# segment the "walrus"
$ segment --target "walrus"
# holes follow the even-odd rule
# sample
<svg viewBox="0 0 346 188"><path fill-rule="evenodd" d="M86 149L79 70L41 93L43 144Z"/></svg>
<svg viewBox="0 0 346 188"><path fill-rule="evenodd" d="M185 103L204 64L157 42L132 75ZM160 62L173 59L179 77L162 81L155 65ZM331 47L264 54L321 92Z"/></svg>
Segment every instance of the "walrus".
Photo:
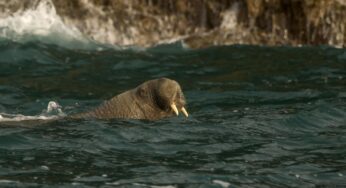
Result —
<svg viewBox="0 0 346 188"><path fill-rule="evenodd" d="M167 78L160 78L158 79L150 80L145 82L133 89L124 92L106 101L102 104L94 109L93 110L71 115L67 116L74 119L96 118L94 119L115 119L113 118L130 119L157 120L177 115L178 116L180 111L188 118L188 113L185 108L186 102L183 92L178 82Z"/></svg>

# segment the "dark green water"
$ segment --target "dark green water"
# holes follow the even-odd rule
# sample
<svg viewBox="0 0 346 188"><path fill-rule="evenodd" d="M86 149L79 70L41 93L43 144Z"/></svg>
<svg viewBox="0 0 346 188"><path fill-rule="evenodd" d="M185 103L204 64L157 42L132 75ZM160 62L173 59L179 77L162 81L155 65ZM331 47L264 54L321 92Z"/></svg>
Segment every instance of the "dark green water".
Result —
<svg viewBox="0 0 346 188"><path fill-rule="evenodd" d="M165 76L176 80L181 84L188 103L187 108L191 116L187 120L183 116L153 122L133 120L116 120L108 121L96 120L74 121L69 120L17 122L12 126L0 121L0 187L33 187L41 185L71 187L97 186L102 187L124 186L133 187L152 187L156 186L183 187L346 187L346 50L326 47L304 47L300 48L280 47L227 46L196 50L186 50L177 45L170 45L144 50L115 50L110 48L85 50L59 47L38 42L17 43L3 39L0 43L0 113L36 115L41 113L50 100L58 101L63 107L63 111L68 114L88 109L121 92L135 87L146 80Z"/></svg>

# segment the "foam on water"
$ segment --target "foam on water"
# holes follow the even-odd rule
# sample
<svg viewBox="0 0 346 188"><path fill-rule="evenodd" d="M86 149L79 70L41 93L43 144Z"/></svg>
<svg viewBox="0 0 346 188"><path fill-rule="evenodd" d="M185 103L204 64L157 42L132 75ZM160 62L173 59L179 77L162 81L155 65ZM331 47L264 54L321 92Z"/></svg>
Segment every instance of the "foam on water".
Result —
<svg viewBox="0 0 346 188"><path fill-rule="evenodd" d="M215 184L217 184L224 188L228 188L230 185L230 183L224 181L218 180L213 180L212 182Z"/></svg>
<svg viewBox="0 0 346 188"><path fill-rule="evenodd" d="M54 101L50 101L48 104L47 109L42 112L41 114L32 116L29 115L15 114L0 113L0 122L16 122L32 120L51 120L60 118L66 116L66 114L60 109L62 108L58 103Z"/></svg>
<svg viewBox="0 0 346 188"><path fill-rule="evenodd" d="M0 19L0 38L5 38L19 42L37 41L36 40L46 43L56 44L62 46L70 48L80 48L78 49L90 48L94 42L89 39L82 34L77 28L65 25L64 23L57 13L55 8L53 4L50 0L43 0L45 1L40 1L37 5L29 9L23 11L19 11L7 17Z"/></svg>

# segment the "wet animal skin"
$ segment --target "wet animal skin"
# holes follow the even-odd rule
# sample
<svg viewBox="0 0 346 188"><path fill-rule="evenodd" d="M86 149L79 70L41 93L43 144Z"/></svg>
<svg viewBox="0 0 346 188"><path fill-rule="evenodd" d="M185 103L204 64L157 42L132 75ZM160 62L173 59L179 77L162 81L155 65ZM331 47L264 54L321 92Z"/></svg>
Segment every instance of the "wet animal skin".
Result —
<svg viewBox="0 0 346 188"><path fill-rule="evenodd" d="M85 118L108 119L118 118L127 119L135 119L158 120L160 119L179 115L180 111L188 118L188 113L185 108L186 102L183 92L178 82L167 78L156 79L147 81L135 88L122 93L106 101L101 105L90 111L85 112L69 116L70 118L79 119Z"/></svg>

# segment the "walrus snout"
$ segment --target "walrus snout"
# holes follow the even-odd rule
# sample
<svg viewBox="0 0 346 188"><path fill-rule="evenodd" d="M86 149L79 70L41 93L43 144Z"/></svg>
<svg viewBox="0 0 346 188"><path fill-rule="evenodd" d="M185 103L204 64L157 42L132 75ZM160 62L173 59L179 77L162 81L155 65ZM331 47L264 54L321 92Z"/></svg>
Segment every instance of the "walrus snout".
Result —
<svg viewBox="0 0 346 188"><path fill-rule="evenodd" d="M186 116L184 117L188 117L189 116L187 111L185 107L186 102L185 99L184 95L183 95L181 90L180 87L179 87L175 98L171 104L170 103L170 107L177 116L179 115L179 111L180 111Z"/></svg>
<svg viewBox="0 0 346 188"><path fill-rule="evenodd" d="M162 104L158 104L159 106L163 106L167 107L172 111L178 116L180 111L186 116L184 117L188 117L188 113L185 107L186 101L179 83L174 80L173 80L166 78L161 78L156 81L157 86L157 90L158 102Z"/></svg>

